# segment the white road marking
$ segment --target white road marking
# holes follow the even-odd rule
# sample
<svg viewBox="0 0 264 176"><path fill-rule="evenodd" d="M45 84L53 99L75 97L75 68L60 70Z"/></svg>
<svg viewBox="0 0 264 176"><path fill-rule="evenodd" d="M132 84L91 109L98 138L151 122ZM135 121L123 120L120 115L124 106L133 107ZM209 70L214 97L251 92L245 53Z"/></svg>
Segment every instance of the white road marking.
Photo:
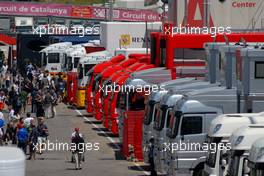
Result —
<svg viewBox="0 0 264 176"><path fill-rule="evenodd" d="M89 122L91 123L93 127L97 128L99 131L100 132L112 143L113 143L116 149L116 150L120 150L120 147L115 143L118 141L116 141L112 138L106 133L100 129L99 130L99 126L93 123L90 119L86 117L77 109L75 109L76 112L83 117L84 120ZM143 172L145 173L143 174L149 175L149 172L145 171L140 165L134 162L133 164L140 170Z"/></svg>

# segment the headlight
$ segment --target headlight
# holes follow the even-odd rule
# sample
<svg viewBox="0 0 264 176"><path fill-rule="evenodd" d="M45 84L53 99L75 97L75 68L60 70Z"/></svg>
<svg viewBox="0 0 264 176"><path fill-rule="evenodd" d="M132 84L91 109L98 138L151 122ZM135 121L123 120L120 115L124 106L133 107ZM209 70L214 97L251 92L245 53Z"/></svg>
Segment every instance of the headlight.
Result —
<svg viewBox="0 0 264 176"><path fill-rule="evenodd" d="M240 136L236 139L235 144L235 146L239 145L243 140L244 136Z"/></svg>
<svg viewBox="0 0 264 176"><path fill-rule="evenodd" d="M257 160L262 158L264 155L264 147L260 148L260 149L257 155Z"/></svg>
<svg viewBox="0 0 264 176"><path fill-rule="evenodd" d="M217 124L214 129L213 131L214 135L216 133L221 129L222 125L223 124Z"/></svg>

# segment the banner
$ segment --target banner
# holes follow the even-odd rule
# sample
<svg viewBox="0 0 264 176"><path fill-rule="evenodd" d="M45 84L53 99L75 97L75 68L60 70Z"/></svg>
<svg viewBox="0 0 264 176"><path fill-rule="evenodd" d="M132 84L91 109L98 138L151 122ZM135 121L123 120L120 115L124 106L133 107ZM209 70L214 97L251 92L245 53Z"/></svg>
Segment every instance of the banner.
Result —
<svg viewBox="0 0 264 176"><path fill-rule="evenodd" d="M89 19L101 19L103 20L108 19L108 8L103 7L87 6L76 6L72 5L52 4L28 3L12 2L0 2L0 15L24 16L48 16L69 17ZM119 9L114 9L113 14L113 19L119 21L149 21L147 22L161 21L158 13L154 11L150 10L125 9L118 8Z"/></svg>
<svg viewBox="0 0 264 176"><path fill-rule="evenodd" d="M72 10L71 6L54 4L39 4L25 3L5 2L0 2L0 14L5 15L16 15L35 16L70 16L71 14L71 10Z"/></svg>
<svg viewBox="0 0 264 176"><path fill-rule="evenodd" d="M159 14L151 10L141 10L123 9L114 9L113 14L113 18L114 20L123 21L152 21L152 22L156 21L160 21L160 17ZM96 19L107 19L109 14L108 11L109 9L101 7L94 7L93 10L93 18Z"/></svg>

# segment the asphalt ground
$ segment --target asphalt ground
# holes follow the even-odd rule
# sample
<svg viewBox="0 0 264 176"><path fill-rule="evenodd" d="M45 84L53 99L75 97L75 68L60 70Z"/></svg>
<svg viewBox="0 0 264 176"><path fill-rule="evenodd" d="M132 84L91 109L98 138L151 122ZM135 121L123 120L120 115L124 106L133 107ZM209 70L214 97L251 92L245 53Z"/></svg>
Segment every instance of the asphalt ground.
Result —
<svg viewBox="0 0 264 176"><path fill-rule="evenodd" d="M55 118L51 119L46 119L46 123L49 129L49 135L48 139L50 144L50 148L44 151L42 155L36 154L36 160L28 160L26 163L26 176L93 176L138 176L149 175L149 171L145 171L147 167L143 163L126 161L122 156L120 150L120 146L118 141L118 137L115 137L91 116L87 115L86 110L77 110L70 108L63 104L59 104L56 108L57 110L57 114ZM71 135L75 127L80 128L81 132L85 137L86 146L89 151L85 151L85 161L82 165L82 170L75 170L75 165L70 162L71 158L71 152L66 149L68 147L59 147L59 143L70 144ZM57 149L55 148L57 143Z"/></svg>

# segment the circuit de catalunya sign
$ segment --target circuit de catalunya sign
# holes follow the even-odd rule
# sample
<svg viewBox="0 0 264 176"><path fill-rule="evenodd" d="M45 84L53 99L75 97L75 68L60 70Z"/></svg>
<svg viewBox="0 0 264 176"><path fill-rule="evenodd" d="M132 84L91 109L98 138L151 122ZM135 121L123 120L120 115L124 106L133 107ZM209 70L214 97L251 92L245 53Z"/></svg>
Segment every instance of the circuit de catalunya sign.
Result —
<svg viewBox="0 0 264 176"><path fill-rule="evenodd" d="M85 6L78 6L58 4L43 4L37 3L5 2L0 2L0 15L34 16L50 16L65 17L69 17L89 19L106 19L108 16L108 9L103 7ZM120 21L161 21L158 13L151 10L146 10L124 9L119 8L114 10L114 15L113 19Z"/></svg>

